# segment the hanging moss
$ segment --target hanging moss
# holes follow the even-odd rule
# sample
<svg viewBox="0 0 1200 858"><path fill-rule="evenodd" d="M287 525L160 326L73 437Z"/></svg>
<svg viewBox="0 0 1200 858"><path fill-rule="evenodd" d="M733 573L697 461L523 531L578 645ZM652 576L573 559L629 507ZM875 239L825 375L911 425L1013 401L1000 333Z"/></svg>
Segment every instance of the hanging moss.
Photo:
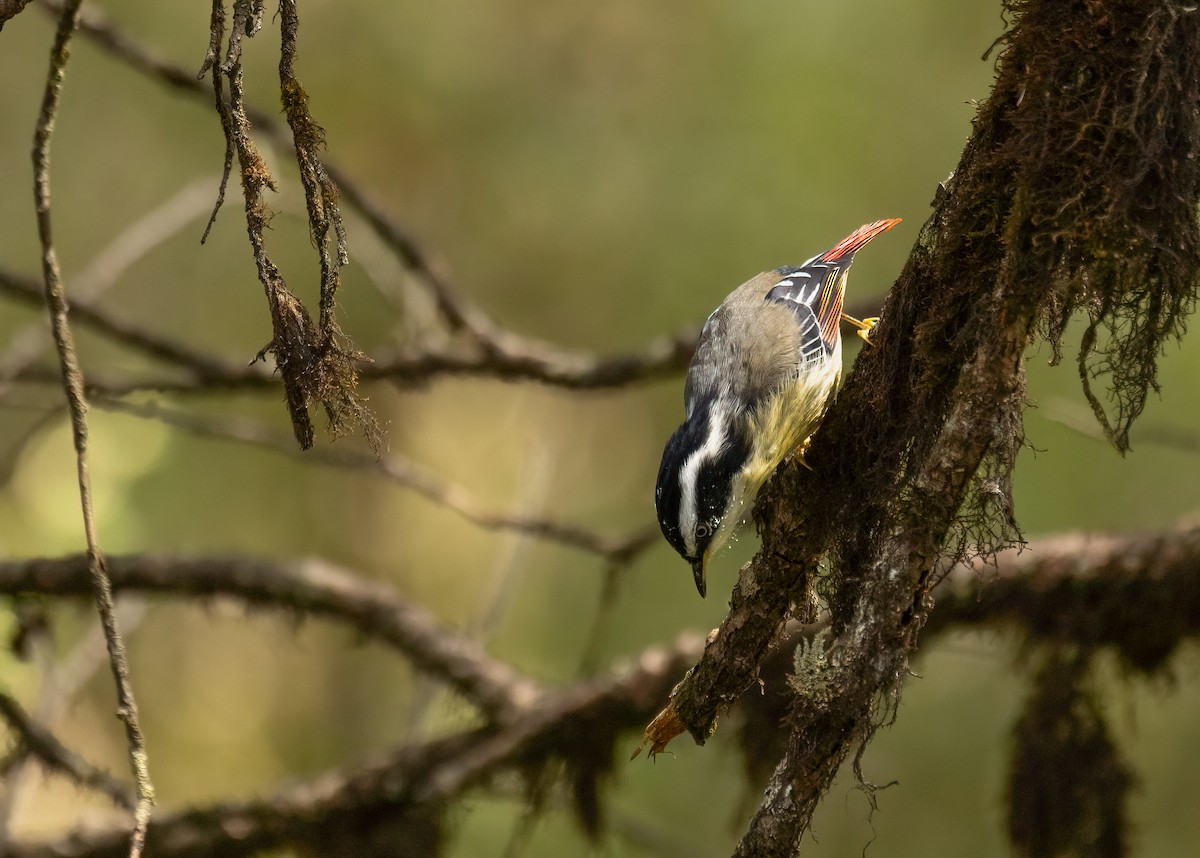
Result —
<svg viewBox="0 0 1200 858"><path fill-rule="evenodd" d="M1009 366L1005 383L984 393L969 369L1018 318L1028 342L1041 333L1059 355L1067 321L1077 309L1089 320L1079 356L1085 394L1117 449L1127 449L1129 431L1156 379L1156 362L1166 340L1181 333L1200 286L1200 16L1171 3L1016 0L1005 5L1012 24L1000 41L994 92L977 116L973 135L955 172L937 189L933 212L884 308L875 348L861 354L849 383L813 443L810 474L786 474L780 482L785 493L814 497L804 508L823 510L822 520L782 524L807 531L829 552L832 574L819 583L836 610L853 600L875 536L920 520L945 502L953 504L942 560L992 553L1021 540L1011 494L1011 473L1024 440L1022 416L1026 403L1023 364ZM957 498L931 495L916 485L950 426L955 404L985 396L994 400L979 403L989 439L973 472L960 475L966 491Z"/></svg>
<svg viewBox="0 0 1200 858"><path fill-rule="evenodd" d="M1133 2L1081 3L1015 2L1007 5L1019 17L1018 28L1035 27L1056 33L1055 49L1027 58L1027 91L1036 101L1033 110L1024 112L1008 148L1022 178L1015 215L1038 226L1038 240L1031 248L1056 286L1044 316L1044 331L1060 360L1064 330L1074 311L1082 311L1088 320L1078 358L1084 391L1108 437L1122 453L1129 447L1129 429L1156 383L1156 361L1167 339L1182 335L1186 317L1194 308L1200 276L1200 227L1197 220L1200 181L1200 19L1182 4ZM1080 13L1092 19L1090 27L1073 26Z"/></svg>
<svg viewBox="0 0 1200 858"><path fill-rule="evenodd" d="M1015 729L1015 742L1009 780L1009 834L1016 854L1025 858L1053 858L1066 855L1086 855L1101 858L1127 855L1128 829L1126 802L1133 779L1112 741L1104 717L1086 686L1087 657L1053 650L1035 681L1034 690Z"/></svg>

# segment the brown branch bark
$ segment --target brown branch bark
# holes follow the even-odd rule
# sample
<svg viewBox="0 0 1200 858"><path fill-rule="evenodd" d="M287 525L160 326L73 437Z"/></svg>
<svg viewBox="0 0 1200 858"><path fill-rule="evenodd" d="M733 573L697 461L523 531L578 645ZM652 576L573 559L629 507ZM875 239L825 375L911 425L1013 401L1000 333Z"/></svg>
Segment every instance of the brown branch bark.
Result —
<svg viewBox="0 0 1200 858"><path fill-rule="evenodd" d="M1129 667L1148 672L1159 670L1182 641L1200 634L1200 525L1190 521L1172 530L1140 534L1076 533L1039 540L1023 552L1002 554L995 567L979 564L959 568L935 591L937 606L926 629L926 634L985 625L1014 629L1030 641L1049 643L1067 642L1085 651L1101 647L1112 648Z"/></svg>
<svg viewBox="0 0 1200 858"><path fill-rule="evenodd" d="M430 821L406 801L419 793L423 807L436 808L493 771L568 752L584 733L594 737L601 712L615 706L619 715L604 714L602 732L632 728L658 705L679 673L700 651L702 640L692 635L669 648L651 647L636 659L637 668L616 678L540 695L534 707L506 706L501 734L473 730L445 741L394 752L382 762L325 774L311 783L258 802L224 804L159 815L151 826L154 855L235 855L288 843L355 843L365 828L381 825L376 810L416 826ZM964 565L956 568L936 590L938 606L925 634L984 626L1011 629L1035 641L1078 643L1081 647L1114 646L1123 653L1147 631L1144 621L1133 625L1131 619L1158 610L1173 634L1171 647L1200 636L1200 617L1194 583L1200 564L1200 526L1190 524L1168 531L1146 534L1067 534L1038 541L1024 551L999 554L995 566ZM181 559L134 557L110 560L116 589L190 597L220 594L347 623L363 636L382 640L409 654L415 632L401 631L411 610L389 590L330 566L231 559ZM81 597L88 591L83 558L0 562L0 594L35 592L46 596ZM52 843L8 845L13 856L119 855L120 835L111 831L76 836ZM762 671L767 683L780 682L792 668L792 649L810 630L773 645L773 663ZM495 689L481 694L501 700L513 693L505 681L469 680L467 686ZM429 653L413 657L444 678L443 656ZM772 697L752 691L742 702L753 709ZM327 811L330 829L314 830L309 820ZM492 670L477 665L451 672L488 676ZM1158 654L1165 659L1165 637L1158 637ZM630 694L639 698L635 708L626 709ZM432 634L433 640L453 634L443 629Z"/></svg>
<svg viewBox="0 0 1200 858"><path fill-rule="evenodd" d="M657 706L686 663L695 657L702 643L698 637L688 634L671 646L647 650L634 665L603 679L587 681L547 698L539 707L501 729L472 730L389 753L378 760L327 774L263 800L215 805L157 816L151 824L146 847L158 858L235 858L294 845L324 855L398 854L436 855L442 814L451 801L502 768L519 768L527 773L557 759L572 767L593 756L611 758L619 734L637 725ZM90 829L56 841L6 844L7 858L61 858L68 855L110 858L121 854L119 831Z"/></svg>
<svg viewBox="0 0 1200 858"><path fill-rule="evenodd" d="M114 590L196 597L229 596L256 605L268 605L344 622L361 635L382 640L405 654L417 668L451 686L496 721L509 721L535 704L542 695L540 687L504 663L490 658L478 643L442 625L431 613L398 597L389 587L369 582L333 564L319 560L280 562L235 557L217 558L187 558L147 555L109 557L108 569ZM0 593L12 595L23 593L75 597L87 593L86 557L72 556L63 558L0 562Z"/></svg>
<svg viewBox="0 0 1200 858"><path fill-rule="evenodd" d="M2 30L5 23L23 10L30 0L0 0L0 30Z"/></svg>
<svg viewBox="0 0 1200 858"><path fill-rule="evenodd" d="M38 723L8 694L0 693L0 716L18 736L21 749L34 757L50 770L63 774L81 788L98 790L107 796L117 805L131 812L136 809L137 797L131 789L118 781L107 772L93 765L81 756L65 746L48 730Z"/></svg>

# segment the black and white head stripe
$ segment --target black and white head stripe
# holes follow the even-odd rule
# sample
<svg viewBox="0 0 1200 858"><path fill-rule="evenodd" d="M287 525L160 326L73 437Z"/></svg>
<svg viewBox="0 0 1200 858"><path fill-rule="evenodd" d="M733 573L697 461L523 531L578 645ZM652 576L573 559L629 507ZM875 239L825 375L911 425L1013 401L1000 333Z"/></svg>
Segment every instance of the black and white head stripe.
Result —
<svg viewBox="0 0 1200 858"><path fill-rule="evenodd" d="M697 535L698 526L703 525L705 531L709 529L709 522L702 521L699 501L700 488L699 484L702 468L717 461L726 446L727 436L727 421L717 402L707 409L707 431L700 445L689 452L680 469L679 478L681 497L679 516L679 526L682 538L690 556L697 557L697 541L705 535L703 530Z"/></svg>
<svg viewBox="0 0 1200 858"><path fill-rule="evenodd" d="M656 496L660 525L669 542L689 561L702 557L726 514L733 480L748 458L749 446L742 437L739 424L717 399L707 399L698 404L692 415L668 441L659 475Z"/></svg>

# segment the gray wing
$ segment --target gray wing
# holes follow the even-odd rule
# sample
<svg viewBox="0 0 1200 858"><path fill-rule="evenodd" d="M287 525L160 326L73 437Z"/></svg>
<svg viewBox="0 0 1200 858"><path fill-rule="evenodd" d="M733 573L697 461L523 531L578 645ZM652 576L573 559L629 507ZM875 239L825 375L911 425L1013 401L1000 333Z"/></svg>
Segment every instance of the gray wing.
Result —
<svg viewBox="0 0 1200 858"><path fill-rule="evenodd" d="M716 397L720 388L720 375L724 369L719 343L727 320L726 306L723 304L709 316L702 330L685 379L684 392L684 400L686 415L690 417L699 401Z"/></svg>

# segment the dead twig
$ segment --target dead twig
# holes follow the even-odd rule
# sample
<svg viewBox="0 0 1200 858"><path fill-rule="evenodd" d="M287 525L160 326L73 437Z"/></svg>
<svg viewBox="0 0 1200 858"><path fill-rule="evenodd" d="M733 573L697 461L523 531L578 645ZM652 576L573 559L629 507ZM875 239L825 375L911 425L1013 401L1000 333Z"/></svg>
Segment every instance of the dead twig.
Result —
<svg viewBox="0 0 1200 858"><path fill-rule="evenodd" d="M81 0L67 0L56 31L43 100L36 125L32 155L34 174L34 195L39 237L41 243L46 300L62 374L62 382L70 413L76 454L78 483L87 549L87 567L106 640L118 701L117 713L125 727L132 769L137 787L134 827L129 848L131 858L141 856L154 798L146 751L123 642L116 619L111 589L96 529L87 454L88 434L83 377L75 353L73 334L69 323L66 297L52 238L50 187L50 143L59 104L71 38L77 25Z"/></svg>
<svg viewBox="0 0 1200 858"><path fill-rule="evenodd" d="M61 773L81 787L98 790L119 806L130 811L135 811L137 800L133 790L62 744L51 732L33 720L13 697L0 691L0 715L17 735L22 749L42 762L48 769Z"/></svg>
<svg viewBox="0 0 1200 858"><path fill-rule="evenodd" d="M237 858L301 843L331 854L334 844L344 852L347 843L368 843L373 832L400 819L406 829L439 826L438 818L448 803L502 769L518 767L528 772L557 758L571 760L573 754L610 755L618 736L650 712L703 643L697 635L686 635L670 646L647 649L634 664L601 679L586 681L554 695L537 708L504 728L471 730L395 751L375 761L327 774L263 800L216 805L158 817L151 826L149 842L156 858ZM98 857L113 854L116 831L79 832L59 842L5 844L7 858L61 858L66 855ZM389 854L395 854L395 839L390 840Z"/></svg>
<svg viewBox="0 0 1200 858"><path fill-rule="evenodd" d="M401 599L389 587L371 582L329 562L313 559L285 563L241 557L191 558L145 555L109 557L108 570L115 592L156 593L197 597L225 596L348 623L358 634L383 640L407 656L418 669L450 685L497 722L508 722L540 700L541 687L504 663L489 657L478 643L446 627L424 609ZM85 557L71 557L0 562L0 594L38 593L62 597L86 594Z"/></svg>
<svg viewBox="0 0 1200 858"><path fill-rule="evenodd" d="M251 378L261 378L264 385L272 381L267 374L230 363L193 349L173 339L120 318L111 311L96 306L85 300L73 299L68 309L71 319L158 360L189 370L196 382L218 384ZM40 303L43 298L41 286L34 279L0 268L0 291L22 300ZM6 373L3 382L23 378L42 378L27 359L17 360L11 374Z"/></svg>
<svg viewBox="0 0 1200 858"><path fill-rule="evenodd" d="M467 490L440 477L415 463L392 456L380 457L339 447L331 447L306 452L303 460L328 466L374 474L416 492L431 502L449 509L471 523L488 530L507 530L557 543L601 556L612 562L627 562L657 541L655 528L645 528L628 535L601 534L583 527L525 514L503 513L488 509ZM101 398L96 401L98 407L164 423L198 435L247 443L288 456L296 456L295 448L279 435L261 424L245 419L209 418L149 405L139 405Z"/></svg>

